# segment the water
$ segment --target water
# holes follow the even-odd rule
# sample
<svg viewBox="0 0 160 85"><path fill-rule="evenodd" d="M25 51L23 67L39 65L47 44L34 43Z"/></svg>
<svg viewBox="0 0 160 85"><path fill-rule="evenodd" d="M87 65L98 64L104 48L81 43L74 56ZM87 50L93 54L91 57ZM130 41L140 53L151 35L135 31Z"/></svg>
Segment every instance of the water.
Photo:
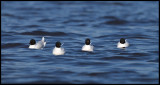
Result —
<svg viewBox="0 0 160 85"><path fill-rule="evenodd" d="M91 1L54 1L50 2L46 1L45 2L39 1L20 1L22 2L14 1L2 1L1 6L2 8L1 19L1 80L3 84L10 83L66 83L83 84L87 83L110 84L158 84L159 82L159 36L159 8L158 1L145 1L147 2L139 1L127 1ZM47 42L46 47L42 50L34 50L28 49L30 39L34 39L37 41L41 40L42 36L45 36ZM52 51L54 47L56 41L61 41L66 52L65 55L57 56L52 55ZM84 44L85 38L90 38L92 43L94 46L94 52L82 52L81 49ZM128 48L124 49L125 50L116 48L116 46L120 38L126 38L130 45Z"/></svg>

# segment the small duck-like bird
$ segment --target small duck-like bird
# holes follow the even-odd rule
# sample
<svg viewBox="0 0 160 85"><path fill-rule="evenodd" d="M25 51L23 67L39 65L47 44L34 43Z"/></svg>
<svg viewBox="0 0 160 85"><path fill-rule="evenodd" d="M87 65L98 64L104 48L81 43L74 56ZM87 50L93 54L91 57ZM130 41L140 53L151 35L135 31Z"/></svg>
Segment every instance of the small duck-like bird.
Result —
<svg viewBox="0 0 160 85"><path fill-rule="evenodd" d="M40 42L39 40L37 44L36 41L33 39L31 39L29 45L30 43L29 48L32 49L43 49L44 48L46 44L45 39L43 36L41 41Z"/></svg>
<svg viewBox="0 0 160 85"><path fill-rule="evenodd" d="M64 55L65 51L64 48L61 47L61 43L59 41L55 43L55 48L54 48L52 53L54 54L52 55Z"/></svg>
<svg viewBox="0 0 160 85"><path fill-rule="evenodd" d="M128 41L123 38L121 38L117 45L117 48L125 48L129 46L129 43L127 42Z"/></svg>
<svg viewBox="0 0 160 85"><path fill-rule="evenodd" d="M90 40L88 37L85 41L85 45L82 47L82 51L89 51L89 52L93 51L94 46L91 45Z"/></svg>

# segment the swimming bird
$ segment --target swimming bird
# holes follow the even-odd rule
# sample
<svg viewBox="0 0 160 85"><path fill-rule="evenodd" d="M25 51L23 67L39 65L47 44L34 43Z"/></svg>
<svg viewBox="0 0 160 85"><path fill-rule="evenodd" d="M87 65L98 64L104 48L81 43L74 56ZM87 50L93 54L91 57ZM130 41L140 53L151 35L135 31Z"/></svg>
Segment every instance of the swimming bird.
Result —
<svg viewBox="0 0 160 85"><path fill-rule="evenodd" d="M91 45L90 40L88 37L85 41L85 45L82 47L82 51L93 51L94 46Z"/></svg>
<svg viewBox="0 0 160 85"><path fill-rule="evenodd" d="M55 48L53 50L52 54L55 55L64 55L65 51L64 48L61 47L61 44L58 40L55 44Z"/></svg>
<svg viewBox="0 0 160 85"><path fill-rule="evenodd" d="M29 44L30 44L29 48L32 49L43 49L44 48L46 44L45 39L43 36L41 41L40 42L39 40L37 44L36 41L33 39L31 39Z"/></svg>
<svg viewBox="0 0 160 85"><path fill-rule="evenodd" d="M122 38L121 38L117 45L117 48L125 48L129 46L129 44L126 39Z"/></svg>

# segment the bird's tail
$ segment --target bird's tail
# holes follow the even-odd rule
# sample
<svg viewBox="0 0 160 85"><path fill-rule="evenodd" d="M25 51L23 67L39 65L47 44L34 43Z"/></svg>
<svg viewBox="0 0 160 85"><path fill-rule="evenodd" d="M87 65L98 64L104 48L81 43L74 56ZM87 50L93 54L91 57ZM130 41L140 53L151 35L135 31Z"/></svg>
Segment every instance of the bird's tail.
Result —
<svg viewBox="0 0 160 85"><path fill-rule="evenodd" d="M43 43L45 40L45 38L43 36L42 39Z"/></svg>
<svg viewBox="0 0 160 85"><path fill-rule="evenodd" d="M43 36L41 41L43 42L44 46L44 48L46 44L45 39Z"/></svg>

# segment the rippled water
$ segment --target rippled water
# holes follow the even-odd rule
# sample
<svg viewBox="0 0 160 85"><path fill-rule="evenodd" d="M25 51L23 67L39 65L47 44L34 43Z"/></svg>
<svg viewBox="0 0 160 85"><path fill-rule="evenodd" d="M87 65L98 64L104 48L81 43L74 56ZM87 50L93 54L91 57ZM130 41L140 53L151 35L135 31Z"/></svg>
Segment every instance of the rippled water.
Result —
<svg viewBox="0 0 160 85"><path fill-rule="evenodd" d="M1 6L2 11L1 16L1 78L2 83L75 83L79 84L80 83L84 84L85 83L114 84L119 83L123 84L132 83L155 84L159 83L159 37L159 11L158 1L148 1L144 2L140 1L136 2L136 1L78 1L54 1L50 2L46 1L45 2L39 1L20 1L22 2L14 1L2 1ZM30 39L34 39L37 41L41 40L42 36L45 36L47 42L46 47L42 50L34 50L28 49ZM60 56L56 56L52 55L52 51L54 47L56 41L61 41L66 51L65 55ZM82 52L81 48L84 44L85 38L90 38L92 43L94 46L94 52ZM130 46L124 50L116 48L116 46L120 38L126 38L130 44Z"/></svg>

